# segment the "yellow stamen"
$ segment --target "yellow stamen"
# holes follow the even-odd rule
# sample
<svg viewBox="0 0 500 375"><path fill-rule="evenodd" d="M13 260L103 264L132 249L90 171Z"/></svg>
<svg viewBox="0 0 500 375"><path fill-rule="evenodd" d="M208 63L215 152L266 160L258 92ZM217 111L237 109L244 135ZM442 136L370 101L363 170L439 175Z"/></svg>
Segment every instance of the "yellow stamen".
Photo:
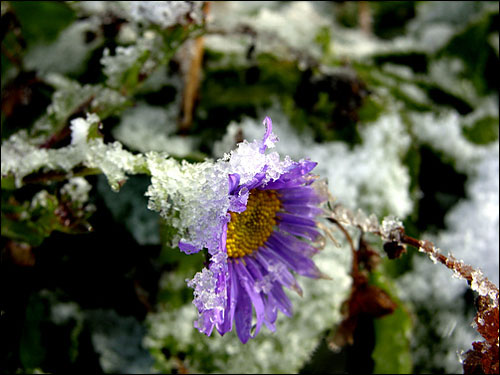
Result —
<svg viewBox="0 0 500 375"><path fill-rule="evenodd" d="M228 224L226 247L228 256L234 258L238 258L252 253L265 243L273 231L273 227L276 223L276 212L281 208L281 203L275 190L252 190L249 195L246 211L239 213L230 212L231 220Z"/></svg>

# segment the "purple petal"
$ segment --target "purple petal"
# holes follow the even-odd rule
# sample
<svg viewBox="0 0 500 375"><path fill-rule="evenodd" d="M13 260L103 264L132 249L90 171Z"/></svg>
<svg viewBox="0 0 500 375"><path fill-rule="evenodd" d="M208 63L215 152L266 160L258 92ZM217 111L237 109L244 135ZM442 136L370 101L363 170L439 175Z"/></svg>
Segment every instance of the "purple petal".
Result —
<svg viewBox="0 0 500 375"><path fill-rule="evenodd" d="M262 189L280 189L294 187L298 187L312 182L312 180L309 176L305 176L318 164L309 160L302 160L302 161L294 163L287 172L283 173L276 181L270 182Z"/></svg>
<svg viewBox="0 0 500 375"><path fill-rule="evenodd" d="M250 334L252 322L252 307L250 299L244 289L240 285L237 296L237 301L235 309L235 313L234 317L237 334L239 338L242 343L246 343L250 338Z"/></svg>
<svg viewBox="0 0 500 375"><path fill-rule="evenodd" d="M268 249L272 251L286 263L289 267L300 275L312 278L316 278L320 277L321 273L312 260L308 257L295 252L289 248L287 241L281 241L277 236L271 235L268 239L266 243Z"/></svg>
<svg viewBox="0 0 500 375"><path fill-rule="evenodd" d="M310 226L292 224L285 222L280 222L278 225L279 228L287 233L303 237L314 242L320 235L318 231L314 228Z"/></svg>
<svg viewBox="0 0 500 375"><path fill-rule="evenodd" d="M271 117L266 116L263 122L263 123L266 127L266 132L262 140L262 143L259 150L261 152L259 153L264 153L267 147L266 143L272 132L272 120L269 118Z"/></svg>
<svg viewBox="0 0 500 375"><path fill-rule="evenodd" d="M308 217L315 217L323 213L323 209L313 206L303 205L299 204L285 203L287 204L282 204L283 210L292 214L295 214Z"/></svg>
<svg viewBox="0 0 500 375"><path fill-rule="evenodd" d="M273 302L286 316L291 317L293 313L293 309L292 304L288 297L283 290L281 286L275 283L271 291L271 295L274 301Z"/></svg>
<svg viewBox="0 0 500 375"><path fill-rule="evenodd" d="M265 247L261 247L256 253L256 258L260 264L267 269L269 273L273 275L273 278L290 289L294 290L300 295L302 294L302 290L294 277L287 268L287 264L276 254L272 251Z"/></svg>
<svg viewBox="0 0 500 375"><path fill-rule="evenodd" d="M317 162L313 162L307 159L294 163L294 164L288 171L281 176L284 180L291 180L304 176L313 170L317 164Z"/></svg>
<svg viewBox="0 0 500 375"><path fill-rule="evenodd" d="M277 315L276 305L273 298L269 293L271 291L274 284L272 275L271 275L260 265L258 261L249 256L244 258L248 269L255 281L254 288L258 291L260 291L260 295L264 302L264 322L271 331L275 330L274 322L275 322ZM262 286L258 284L262 282Z"/></svg>
<svg viewBox="0 0 500 375"><path fill-rule="evenodd" d="M235 173L231 174L229 174L229 194L231 194L234 190L238 186L240 181L240 177L239 174Z"/></svg>
<svg viewBox="0 0 500 375"><path fill-rule="evenodd" d="M316 222L310 218L302 217L287 213L283 212L279 212L275 215L279 218L279 222L302 226L316 227Z"/></svg>
<svg viewBox="0 0 500 375"><path fill-rule="evenodd" d="M186 242L183 242L182 240L180 241L179 241L178 245L180 249L180 250L189 255L190 254L196 253L200 251L200 249L193 245Z"/></svg>
<svg viewBox="0 0 500 375"><path fill-rule="evenodd" d="M236 212L240 213L245 211L247 205L249 193L247 190L246 192L242 194L232 195L229 196L229 206L228 210L232 212Z"/></svg>
<svg viewBox="0 0 500 375"><path fill-rule="evenodd" d="M281 242L286 244L287 249L288 249L302 255L309 257L313 256L319 252L318 248L315 247L310 244L291 235L284 234L277 231L273 232L273 236Z"/></svg>
<svg viewBox="0 0 500 375"><path fill-rule="evenodd" d="M264 318L264 303L260 294L256 292L254 287L255 281L250 273L247 269L242 262L234 263L234 268L237 274L241 285L247 293L255 309L256 315L256 325L254 334L250 337L255 337L258 333L263 322Z"/></svg>
<svg viewBox="0 0 500 375"><path fill-rule="evenodd" d="M209 336L211 335L214 325L213 320L212 322L211 314L210 315L208 311L201 316L199 320L194 322L194 327L198 329L201 332ZM200 328L200 320L202 321L201 326ZM210 313L213 313L213 311L210 311Z"/></svg>
<svg viewBox="0 0 500 375"><path fill-rule="evenodd" d="M269 167L265 166L262 171L256 174L255 175L250 181L245 184L241 185L240 188L245 188L249 191L253 189L261 184L263 179L266 177L266 171Z"/></svg>
<svg viewBox="0 0 500 375"><path fill-rule="evenodd" d="M291 316L292 312L292 306L290 301L282 289L280 283L276 282L273 274L269 273L256 259L252 259L252 257L246 257L245 260L247 264L247 268L255 278L253 279L265 280L266 284L266 287L262 289L261 295L265 295L265 320L266 326L271 330L275 329L274 323L277 316L277 312L276 308L279 308L286 316Z"/></svg>
<svg viewBox="0 0 500 375"><path fill-rule="evenodd" d="M266 295L265 314L265 323L269 330L273 332L274 332L276 328L275 326L275 322L277 318L277 304L276 304L272 295Z"/></svg>
<svg viewBox="0 0 500 375"><path fill-rule="evenodd" d="M229 285L227 289L227 304L226 308L224 312L224 318L223 323L217 326L218 332L222 335L232 330L232 326L235 313L235 309L237 304L238 292L238 283L237 276L234 271L232 262L228 262L228 283Z"/></svg>
<svg viewBox="0 0 500 375"><path fill-rule="evenodd" d="M290 180L281 180L281 177L275 181L268 182L265 186L260 187L260 189L265 190L278 190L287 188L298 187L302 186L306 183L306 179L302 177L296 179Z"/></svg>
<svg viewBox="0 0 500 375"><path fill-rule="evenodd" d="M284 204L300 204L304 205L311 204L316 205L322 202L322 198L315 194L314 190L307 190L307 187L302 187L298 188L293 188L297 190L291 191L293 189L283 189L279 191L280 195L280 201Z"/></svg>

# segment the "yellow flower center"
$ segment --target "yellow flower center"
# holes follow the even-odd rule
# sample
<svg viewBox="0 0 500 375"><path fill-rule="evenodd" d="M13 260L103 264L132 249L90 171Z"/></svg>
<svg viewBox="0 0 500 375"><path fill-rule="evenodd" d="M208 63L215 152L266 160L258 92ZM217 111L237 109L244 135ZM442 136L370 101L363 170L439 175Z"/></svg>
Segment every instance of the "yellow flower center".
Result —
<svg viewBox="0 0 500 375"><path fill-rule="evenodd" d="M252 190L249 195L246 211L240 213L230 212L231 220L228 224L226 246L228 256L234 258L241 257L252 253L265 243L273 231L273 227L276 223L276 212L281 208L281 203L275 190Z"/></svg>

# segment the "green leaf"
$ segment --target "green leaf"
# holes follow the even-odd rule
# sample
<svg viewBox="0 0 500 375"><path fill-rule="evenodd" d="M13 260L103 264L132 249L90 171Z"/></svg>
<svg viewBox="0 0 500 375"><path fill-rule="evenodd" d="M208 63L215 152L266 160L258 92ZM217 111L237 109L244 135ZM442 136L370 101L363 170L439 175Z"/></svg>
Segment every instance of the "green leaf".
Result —
<svg viewBox="0 0 500 375"><path fill-rule="evenodd" d="M43 300L35 294L31 296L26 309L26 319L20 342L19 355L21 363L24 369L29 370L41 367L46 354L46 350L42 340L42 326L46 321L48 314L48 309Z"/></svg>
<svg viewBox="0 0 500 375"><path fill-rule="evenodd" d="M28 45L32 45L42 41L45 42L53 40L57 37L60 32L76 19L76 16L72 9L63 2L47 1L11 1L10 4L14 11L21 25L22 33Z"/></svg>
<svg viewBox="0 0 500 375"><path fill-rule="evenodd" d="M88 224L87 220L93 212L92 210L87 210L83 207L71 207L64 202L59 200L56 196L48 193L41 198L43 202L34 206L31 201L17 202L12 196L8 197L8 191L2 190L2 197L1 228L1 235L19 241L26 242L35 247L41 245L44 239L49 236L54 231L58 231L66 233L86 233L91 230L91 226Z"/></svg>
<svg viewBox="0 0 500 375"><path fill-rule="evenodd" d="M462 129L463 135L470 141L476 144L481 145L485 145L489 143L497 141L499 137L499 128L498 124L499 122L497 117L489 116L478 120L470 126L464 127Z"/></svg>
<svg viewBox="0 0 500 375"><path fill-rule="evenodd" d="M396 286L383 274L383 267L379 267L382 271L377 271L372 273L371 282L386 291L399 307L390 315L374 320L375 334L376 342L372 357L375 363L374 374L397 374L412 373L412 361L410 349L410 340L412 329L411 317L402 302L396 296L394 292Z"/></svg>

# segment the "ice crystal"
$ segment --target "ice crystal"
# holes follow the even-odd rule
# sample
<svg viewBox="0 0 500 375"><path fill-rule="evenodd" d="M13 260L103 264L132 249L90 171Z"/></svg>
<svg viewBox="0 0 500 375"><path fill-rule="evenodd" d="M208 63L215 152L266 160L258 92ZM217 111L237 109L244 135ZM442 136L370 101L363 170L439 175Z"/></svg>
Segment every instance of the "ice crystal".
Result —
<svg viewBox="0 0 500 375"><path fill-rule="evenodd" d="M219 170L212 161L195 164L190 164L186 162L180 163L159 153L151 152L146 155L148 168L151 173L151 184L146 194L149 198L148 208L157 211L175 227L179 229L181 238L185 238L198 249L205 247L209 249L216 249L220 240L220 233L216 234L215 228L226 219L226 213L229 206L228 193L229 185L227 175ZM180 238L174 238L174 242L179 240Z"/></svg>
<svg viewBox="0 0 500 375"><path fill-rule="evenodd" d="M383 219L380 229L383 238L390 241L394 241L399 242L400 238L401 230L404 229L402 222L397 218L393 216L388 216Z"/></svg>
<svg viewBox="0 0 500 375"><path fill-rule="evenodd" d="M471 289L477 292L480 296L485 296L489 295L490 288L489 287L483 274L481 270L476 270L472 273L471 277L472 275Z"/></svg>
<svg viewBox="0 0 500 375"><path fill-rule="evenodd" d="M238 149L225 155L223 160L228 161L231 172L240 175L240 184L242 185L254 178L255 174L265 170L266 176L263 181L264 184L271 180L275 180L289 168L293 163L289 156L285 157L283 161L280 159L280 155L276 152L263 154L259 150L261 146L258 142L249 143L244 141L238 145ZM266 147L273 147L278 138L269 138L266 143Z"/></svg>

